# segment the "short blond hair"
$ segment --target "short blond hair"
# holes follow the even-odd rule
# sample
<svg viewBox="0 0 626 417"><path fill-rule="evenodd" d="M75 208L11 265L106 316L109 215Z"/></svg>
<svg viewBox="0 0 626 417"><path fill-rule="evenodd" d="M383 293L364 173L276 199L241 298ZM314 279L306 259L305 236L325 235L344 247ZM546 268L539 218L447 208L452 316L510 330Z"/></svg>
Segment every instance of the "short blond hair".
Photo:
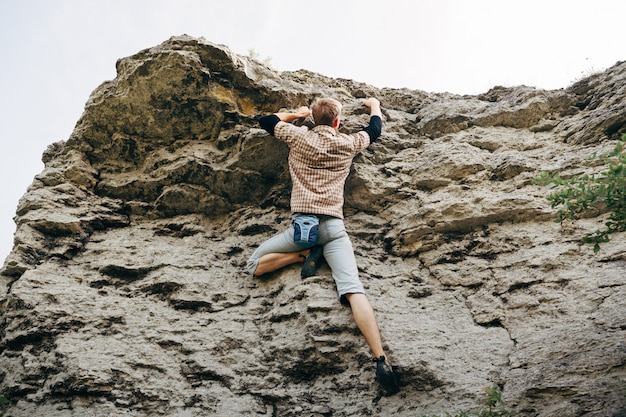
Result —
<svg viewBox="0 0 626 417"><path fill-rule="evenodd" d="M332 126L334 121L340 117L342 106L340 102L334 99L330 98L320 98L311 106L312 114L315 125L327 125Z"/></svg>

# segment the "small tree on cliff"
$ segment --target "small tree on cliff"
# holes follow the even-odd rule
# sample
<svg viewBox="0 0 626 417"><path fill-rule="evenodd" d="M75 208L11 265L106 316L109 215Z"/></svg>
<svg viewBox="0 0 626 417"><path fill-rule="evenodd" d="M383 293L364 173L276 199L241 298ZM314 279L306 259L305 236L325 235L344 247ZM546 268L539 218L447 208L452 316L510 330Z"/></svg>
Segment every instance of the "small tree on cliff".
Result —
<svg viewBox="0 0 626 417"><path fill-rule="evenodd" d="M605 228L583 236L583 243L594 243L594 252L598 252L600 248L600 243L609 242L609 235L616 232L626 231L626 150L624 146L626 142L626 133L617 142L613 151L608 154L595 155L591 158L603 161L606 165L606 170L597 175L585 175L562 178L558 172L545 172L535 179L535 183L545 185L553 184L552 188L557 190L548 195L547 199L551 202L551 207L561 207L557 212L556 222L561 222L567 220L573 221L596 205L604 205L610 213L609 219L605 224Z"/></svg>

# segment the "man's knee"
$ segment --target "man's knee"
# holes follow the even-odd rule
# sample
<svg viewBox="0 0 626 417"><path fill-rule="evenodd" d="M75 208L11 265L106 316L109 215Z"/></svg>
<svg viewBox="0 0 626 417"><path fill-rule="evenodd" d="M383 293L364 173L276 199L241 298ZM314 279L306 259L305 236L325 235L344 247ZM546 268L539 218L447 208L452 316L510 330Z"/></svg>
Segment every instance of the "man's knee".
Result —
<svg viewBox="0 0 626 417"><path fill-rule="evenodd" d="M258 267L259 259L259 258L254 257L256 258L251 258L247 261L246 266L246 271L251 275L256 277L255 273Z"/></svg>

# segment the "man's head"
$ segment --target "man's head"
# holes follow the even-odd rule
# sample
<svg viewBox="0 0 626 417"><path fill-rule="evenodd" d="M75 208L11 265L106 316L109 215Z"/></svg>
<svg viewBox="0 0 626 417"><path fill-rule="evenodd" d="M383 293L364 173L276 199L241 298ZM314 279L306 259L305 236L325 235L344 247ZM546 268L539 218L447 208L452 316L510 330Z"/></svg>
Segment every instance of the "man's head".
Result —
<svg viewBox="0 0 626 417"><path fill-rule="evenodd" d="M327 125L337 129L339 125L339 119L342 106L340 102L331 98L320 98L311 107L312 114L315 125Z"/></svg>

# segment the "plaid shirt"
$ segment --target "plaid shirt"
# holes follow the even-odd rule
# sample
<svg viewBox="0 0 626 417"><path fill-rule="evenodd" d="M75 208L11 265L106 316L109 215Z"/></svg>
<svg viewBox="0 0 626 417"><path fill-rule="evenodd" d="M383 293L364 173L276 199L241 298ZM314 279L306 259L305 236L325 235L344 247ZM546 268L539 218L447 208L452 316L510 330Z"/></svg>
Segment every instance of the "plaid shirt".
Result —
<svg viewBox="0 0 626 417"><path fill-rule="evenodd" d="M353 158L370 144L370 138L367 132L363 131L348 135L336 132L334 128L324 125L317 126L310 130L306 127L298 127L292 124L280 121L275 127L274 133L275 137L286 142L290 146L289 165L292 181L291 209L292 213L305 213L327 215L343 219L344 188L346 179L349 173Z"/></svg>

